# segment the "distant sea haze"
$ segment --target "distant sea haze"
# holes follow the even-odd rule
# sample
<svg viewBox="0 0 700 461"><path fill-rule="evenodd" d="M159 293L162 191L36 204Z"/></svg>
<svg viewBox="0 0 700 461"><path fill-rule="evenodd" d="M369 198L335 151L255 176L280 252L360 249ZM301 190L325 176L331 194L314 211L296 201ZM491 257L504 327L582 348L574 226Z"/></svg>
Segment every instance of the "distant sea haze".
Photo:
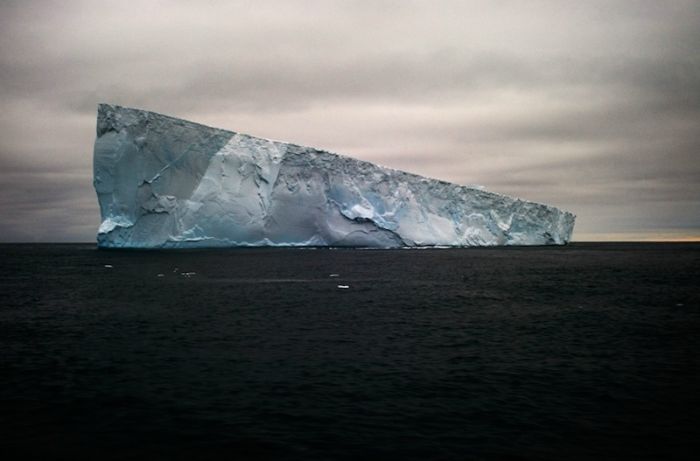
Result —
<svg viewBox="0 0 700 461"><path fill-rule="evenodd" d="M95 245L0 245L0 366L2 373L0 424L2 459L265 459L283 460L428 459L629 460L696 459L699 447L700 331L700 244L572 244L562 247L520 247L425 250L277 249L272 248L170 251L97 250Z"/></svg>

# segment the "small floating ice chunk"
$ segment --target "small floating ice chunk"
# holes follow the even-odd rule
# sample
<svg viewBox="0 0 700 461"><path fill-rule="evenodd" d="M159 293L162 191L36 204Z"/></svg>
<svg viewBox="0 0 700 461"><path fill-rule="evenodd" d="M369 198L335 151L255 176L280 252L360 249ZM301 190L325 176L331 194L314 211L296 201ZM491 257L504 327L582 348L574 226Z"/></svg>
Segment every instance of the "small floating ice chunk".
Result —
<svg viewBox="0 0 700 461"><path fill-rule="evenodd" d="M349 287L349 285L338 285L336 286L340 289L348 289Z"/></svg>
<svg viewBox="0 0 700 461"><path fill-rule="evenodd" d="M107 268L113 268L113 266L109 264L105 264L104 267Z"/></svg>
<svg viewBox="0 0 700 461"><path fill-rule="evenodd" d="M157 273L157 277L164 277L164 274L163 273L159 273L158 275Z"/></svg>

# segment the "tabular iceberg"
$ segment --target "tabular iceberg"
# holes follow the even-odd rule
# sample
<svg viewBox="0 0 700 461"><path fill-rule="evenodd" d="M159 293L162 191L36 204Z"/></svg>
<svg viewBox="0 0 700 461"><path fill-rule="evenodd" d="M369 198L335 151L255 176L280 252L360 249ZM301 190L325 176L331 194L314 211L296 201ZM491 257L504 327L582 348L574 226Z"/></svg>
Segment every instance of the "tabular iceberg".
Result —
<svg viewBox="0 0 700 461"><path fill-rule="evenodd" d="M102 220L97 237L99 247L146 248L174 248L252 246L324 246L389 247L522 245L566 244L570 239L575 218L572 214L552 207L399 171L313 148L269 140L206 126L146 111L103 104L98 106L97 135L94 151L94 184L98 197Z"/></svg>

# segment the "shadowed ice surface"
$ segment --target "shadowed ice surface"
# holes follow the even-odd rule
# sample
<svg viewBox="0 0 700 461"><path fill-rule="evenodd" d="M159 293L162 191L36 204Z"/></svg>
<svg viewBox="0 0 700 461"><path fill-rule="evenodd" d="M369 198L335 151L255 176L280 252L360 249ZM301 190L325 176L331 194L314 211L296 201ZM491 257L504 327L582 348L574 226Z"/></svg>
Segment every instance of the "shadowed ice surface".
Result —
<svg viewBox="0 0 700 461"><path fill-rule="evenodd" d="M98 107L97 130L94 153L94 183L100 206L102 221L97 235L98 246L108 248L191 248L280 246L359 247L484 246L565 244L570 240L575 218L573 214L548 206L485 191L477 187L457 185L404 172L309 147L274 141L205 126L147 111L100 103Z"/></svg>
<svg viewBox="0 0 700 461"><path fill-rule="evenodd" d="M575 244L565 247L421 250L238 249L167 252L99 251L91 245L0 245L0 368L2 372L0 424L2 452L70 457L76 454L100 459L171 458L193 459L225 456L230 459L352 459L390 455L404 459L692 459L698 450L700 314L700 245L662 244Z"/></svg>

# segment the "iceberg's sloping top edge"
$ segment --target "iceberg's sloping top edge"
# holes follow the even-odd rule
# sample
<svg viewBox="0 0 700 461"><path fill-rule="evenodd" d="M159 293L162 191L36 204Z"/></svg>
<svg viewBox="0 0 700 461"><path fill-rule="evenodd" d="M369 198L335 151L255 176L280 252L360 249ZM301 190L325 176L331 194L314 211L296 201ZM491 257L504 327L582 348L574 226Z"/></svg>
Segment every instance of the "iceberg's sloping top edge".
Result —
<svg viewBox="0 0 700 461"><path fill-rule="evenodd" d="M211 126L143 109L129 107L106 103L98 103L98 127L99 125L99 120L105 118L110 113L114 113L122 111L131 111L144 114L145 115L158 117L180 123L184 123L194 126L210 130L214 130L241 136L256 140L291 146L301 149L312 149L319 153L323 153L345 159L350 159L354 161L371 165L375 165L391 172L409 175L414 177L428 180L447 185L457 186L463 188L492 194L506 198L518 200L522 202L546 207L555 209L568 214L575 218L575 214L569 211L554 206L517 197L471 186L463 185L440 179L409 172L380 164L360 159L355 158L351 156L319 148L311 147L284 141L262 137Z"/></svg>

